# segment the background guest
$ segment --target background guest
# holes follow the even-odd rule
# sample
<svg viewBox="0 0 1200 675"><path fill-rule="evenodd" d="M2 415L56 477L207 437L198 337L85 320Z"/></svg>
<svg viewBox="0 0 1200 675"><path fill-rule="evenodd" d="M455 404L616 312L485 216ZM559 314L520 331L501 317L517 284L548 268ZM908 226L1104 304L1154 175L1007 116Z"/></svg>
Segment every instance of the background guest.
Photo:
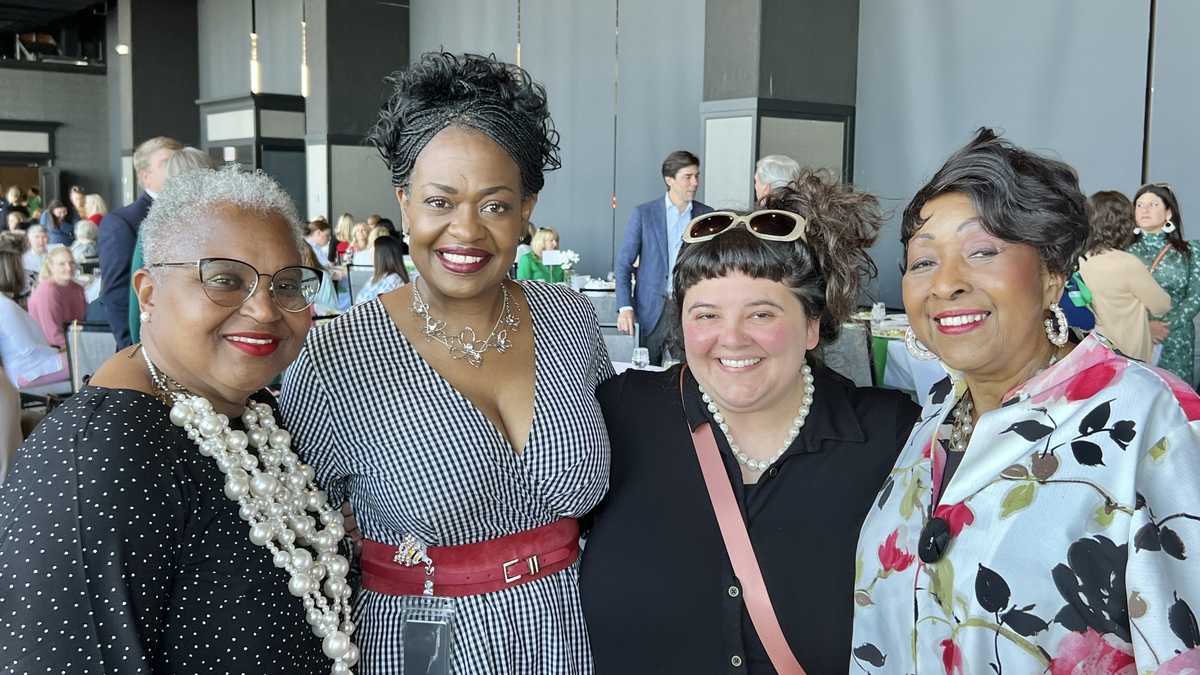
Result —
<svg viewBox="0 0 1200 675"><path fill-rule="evenodd" d="M1200 597L1200 531L1183 519L1200 520L1200 396L1175 376L1120 355L1092 334L1073 347L1057 300L1090 236L1085 200L1072 167L1015 146L982 128L971 142L951 156L905 208L900 229L904 249L903 300L911 327L910 348L938 356L954 375L935 387L861 530L855 572L853 653L847 655L848 670L896 673L1185 673L1198 657L1188 602Z"/></svg>
<svg viewBox="0 0 1200 675"><path fill-rule="evenodd" d="M85 199L85 218L100 226L104 216L108 214L108 206L102 196L98 194L93 193L87 195Z"/></svg>
<svg viewBox="0 0 1200 675"><path fill-rule="evenodd" d="M38 284L33 291L28 302L28 311L41 328L43 334L49 344L59 349L66 349L66 338L63 325L73 321L84 321L87 305L84 288L75 281L76 266L72 251L62 246L50 250L44 260Z"/></svg>
<svg viewBox="0 0 1200 675"><path fill-rule="evenodd" d="M1089 201L1089 220L1091 231L1090 248L1079 263L1080 274L1091 292L1096 323L1095 330L1110 340L1116 348L1126 355L1150 364L1153 345L1150 333L1149 316L1166 314L1171 308L1171 298L1157 283L1144 263L1135 256L1123 250L1134 242L1133 205L1126 196L1116 191L1101 191L1092 195Z"/></svg>
<svg viewBox="0 0 1200 675"><path fill-rule="evenodd" d="M71 245L71 251L78 265L87 262L96 262L98 258L97 243L98 227L91 221L85 218L74 224L74 241Z"/></svg>
<svg viewBox="0 0 1200 675"><path fill-rule="evenodd" d="M1200 243L1184 240L1183 221L1179 201L1167 183L1153 183L1141 187L1136 193L1134 202L1137 240L1127 249L1148 266L1155 280L1170 295L1172 306L1169 312L1152 318L1150 328L1153 341L1163 346L1158 366L1175 374L1190 384L1195 384L1194 363L1195 330L1193 321L1200 308Z"/></svg>
<svg viewBox="0 0 1200 675"><path fill-rule="evenodd" d="M59 245L72 246L75 239L75 225L67 220L68 216L68 208L60 201L56 199L50 202L40 221L47 231L51 245Z"/></svg>
<svg viewBox="0 0 1200 675"><path fill-rule="evenodd" d="M26 207L29 214L30 219L37 220L40 216L43 209L43 201L38 187L34 186L30 186L27 191Z"/></svg>
<svg viewBox="0 0 1200 675"><path fill-rule="evenodd" d="M11 213L17 213L20 217L20 222L26 222L29 218L29 214L24 202L24 194L22 190L19 186L13 185L8 188L5 193L5 197L0 207L0 218L7 222Z"/></svg>
<svg viewBox="0 0 1200 675"><path fill-rule="evenodd" d="M404 263L402 249L398 240L389 236L381 236L375 240L373 248L374 262L374 273L370 280L362 289L356 299L356 303L362 303L373 299L378 296L393 290L409 282L409 278Z"/></svg>
<svg viewBox="0 0 1200 675"><path fill-rule="evenodd" d="M788 185L797 179L800 174L800 166L796 161L784 155L768 155L757 161L753 178L755 197L756 202L761 200L772 190Z"/></svg>
<svg viewBox="0 0 1200 675"><path fill-rule="evenodd" d="M333 262L329 256L330 246L332 238L332 229L328 222L321 217L308 222L306 228L306 241L312 249L320 266L324 268L330 267Z"/></svg>
<svg viewBox="0 0 1200 675"><path fill-rule="evenodd" d="M552 228L539 228L531 240L531 250L518 260L517 278L543 281L553 283L559 283L564 281L565 275L561 265L544 265L542 261L542 254L548 250L557 250L559 246L559 234Z"/></svg>
<svg viewBox="0 0 1200 675"><path fill-rule="evenodd" d="M367 235L366 247L361 250L356 250L352 259L352 264L358 266L374 266L374 242L383 236L391 236L389 231L386 227L380 226L376 226L371 228Z"/></svg>
<svg viewBox="0 0 1200 675"><path fill-rule="evenodd" d="M348 250L354 257L361 251L367 251L370 247L370 233L372 228L365 222L358 222L353 227L351 233L351 241Z"/></svg>
<svg viewBox="0 0 1200 675"><path fill-rule="evenodd" d="M353 234L354 222L352 214L348 213L343 213L339 218L333 231L336 242L334 245L334 250L329 256L331 261L340 262L350 247Z"/></svg>
<svg viewBox="0 0 1200 675"><path fill-rule="evenodd" d="M29 248L22 257L22 262L27 272L35 279L41 270L44 259L48 251L49 239L46 229L40 225L31 225L26 232Z"/></svg>
<svg viewBox="0 0 1200 675"><path fill-rule="evenodd" d="M10 245L0 242L0 327L0 365L12 384L19 388L34 387L66 381L69 376L66 355L53 347L48 343L39 325L16 300L24 295L27 289L27 277L18 251Z"/></svg>
<svg viewBox="0 0 1200 675"><path fill-rule="evenodd" d="M86 191L81 185L72 185L68 193L68 209L69 211L67 219L72 224L85 217L86 209Z"/></svg>
<svg viewBox="0 0 1200 675"><path fill-rule="evenodd" d="M132 344L129 322L131 263L141 222L146 216L166 177L166 165L172 154L182 147L177 140L160 136L143 141L134 152L133 162L143 193L132 203L109 213L101 224L98 237L98 246L102 288L100 295L118 350ZM77 208L83 207L84 196L75 192L73 187L71 197Z"/></svg>
<svg viewBox="0 0 1200 675"><path fill-rule="evenodd" d="M5 215L5 223L7 231L14 232L23 232L26 227L26 222L22 213L18 210L10 210Z"/></svg>

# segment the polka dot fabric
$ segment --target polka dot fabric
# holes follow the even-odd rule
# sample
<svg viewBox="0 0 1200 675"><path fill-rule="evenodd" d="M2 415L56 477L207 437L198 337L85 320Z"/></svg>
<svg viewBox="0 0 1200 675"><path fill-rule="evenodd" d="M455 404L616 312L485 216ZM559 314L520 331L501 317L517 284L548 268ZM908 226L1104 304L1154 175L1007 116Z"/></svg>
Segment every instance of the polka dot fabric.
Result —
<svg viewBox="0 0 1200 675"><path fill-rule="evenodd" d="M305 622L301 602L288 593L286 573L272 566L267 550L250 543L236 504L223 495L223 475L168 418L168 408L152 397L140 392L88 387L48 415L22 447L8 480L0 489L0 673L109 674L252 673L256 675L327 673L331 665Z"/></svg>

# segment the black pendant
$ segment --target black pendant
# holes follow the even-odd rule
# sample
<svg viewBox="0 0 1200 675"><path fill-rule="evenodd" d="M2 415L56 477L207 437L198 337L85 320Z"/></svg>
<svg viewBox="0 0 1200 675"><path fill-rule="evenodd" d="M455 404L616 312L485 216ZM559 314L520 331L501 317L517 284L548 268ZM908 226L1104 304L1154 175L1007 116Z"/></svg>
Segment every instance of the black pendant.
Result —
<svg viewBox="0 0 1200 675"><path fill-rule="evenodd" d="M941 559L950 545L951 537L950 527L947 521L939 517L933 517L928 520L921 531L918 552L920 559L926 563L931 564Z"/></svg>

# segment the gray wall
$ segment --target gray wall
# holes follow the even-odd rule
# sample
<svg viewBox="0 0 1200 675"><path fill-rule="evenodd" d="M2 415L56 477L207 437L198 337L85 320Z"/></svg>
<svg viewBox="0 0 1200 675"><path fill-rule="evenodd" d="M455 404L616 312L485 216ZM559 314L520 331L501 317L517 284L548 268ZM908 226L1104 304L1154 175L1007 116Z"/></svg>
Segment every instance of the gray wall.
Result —
<svg viewBox="0 0 1200 675"><path fill-rule="evenodd" d="M873 252L880 268L879 293L889 305L900 306L898 218L905 204L953 150L967 141L975 128L986 125L1000 128L1013 142L1059 157L1077 167L1085 192L1110 188L1133 189L1139 180L1148 18L1148 4L1118 0L1014 0L1003 3L959 3L940 0L861 0L858 65L855 177L859 187L876 194L894 213Z"/></svg>
<svg viewBox="0 0 1200 675"><path fill-rule="evenodd" d="M301 38L302 0L257 0L256 9L260 70L262 77L262 93L301 95Z"/></svg>
<svg viewBox="0 0 1200 675"><path fill-rule="evenodd" d="M392 72L407 67L409 56L409 10L397 4L386 4L373 0L333 0L328 15L326 57L329 69L328 110L328 134L358 137L366 134L374 124L380 107L390 92L385 86L383 79ZM314 45L310 41L310 54Z"/></svg>
<svg viewBox="0 0 1200 675"><path fill-rule="evenodd" d="M249 60L250 56L249 34L251 25L250 4L247 0L197 0L199 53L199 98L203 100L235 96L244 96L250 92Z"/></svg>
<svg viewBox="0 0 1200 675"><path fill-rule="evenodd" d="M760 44L763 4L762 0L707 0L705 10L704 41L707 46L703 51L703 99L707 101L728 99L751 98L758 96Z"/></svg>
<svg viewBox="0 0 1200 675"><path fill-rule="evenodd" d="M859 4L858 0L762 0L761 19L761 41L758 97L854 106Z"/></svg>
<svg viewBox="0 0 1200 675"><path fill-rule="evenodd" d="M1189 239L1200 239L1200 162L1200 128L1195 121L1200 107L1200 89L1196 85L1197 74L1200 70L1200 50L1196 43L1196 26L1200 25L1200 4L1190 0L1158 0L1156 44L1149 181L1166 181L1171 184L1180 202L1180 210L1185 216L1185 236ZM1131 197L1138 184L1132 183L1118 186Z"/></svg>
<svg viewBox="0 0 1200 675"><path fill-rule="evenodd" d="M113 191L113 175L110 163L108 96L105 75L84 74L0 68L0 91L7 92L0 115L7 119L58 122L62 124L55 132L56 164L62 171L63 184L68 187L74 183L82 184L89 192L98 192L113 208L117 193Z"/></svg>

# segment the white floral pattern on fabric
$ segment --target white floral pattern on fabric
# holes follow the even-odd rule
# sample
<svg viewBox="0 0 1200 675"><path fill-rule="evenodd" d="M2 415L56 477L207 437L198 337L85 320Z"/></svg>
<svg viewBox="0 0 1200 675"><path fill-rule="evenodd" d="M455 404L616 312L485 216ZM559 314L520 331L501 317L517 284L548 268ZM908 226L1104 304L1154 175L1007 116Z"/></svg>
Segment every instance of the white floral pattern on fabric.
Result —
<svg viewBox="0 0 1200 675"><path fill-rule="evenodd" d="M1193 609L1200 607L1200 421L1200 396L1174 376L1115 354L1102 338L1090 336L1062 360L1013 392L1002 407L980 417L967 451L932 515L948 522L952 539L942 559L927 565L916 554L945 459L948 416L966 388L948 378L935 387L897 463L862 527L856 561L852 673L1065 673L1182 674L1200 667L1200 635Z"/></svg>

